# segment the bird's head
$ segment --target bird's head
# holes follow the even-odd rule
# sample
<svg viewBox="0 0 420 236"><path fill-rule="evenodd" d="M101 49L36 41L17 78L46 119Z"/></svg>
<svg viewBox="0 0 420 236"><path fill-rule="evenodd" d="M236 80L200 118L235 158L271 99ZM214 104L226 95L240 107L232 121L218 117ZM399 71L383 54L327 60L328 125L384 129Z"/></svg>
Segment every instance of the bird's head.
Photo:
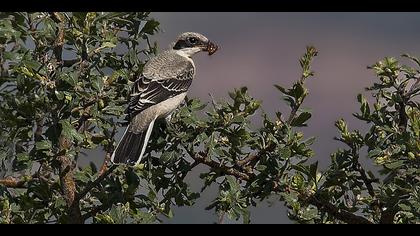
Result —
<svg viewBox="0 0 420 236"><path fill-rule="evenodd" d="M178 50L183 53L190 57L195 54L201 51L203 51L208 52L208 55L212 55L214 53L218 50L218 46L209 40L204 36L201 34L193 32L186 32L179 35L173 47L174 50Z"/></svg>

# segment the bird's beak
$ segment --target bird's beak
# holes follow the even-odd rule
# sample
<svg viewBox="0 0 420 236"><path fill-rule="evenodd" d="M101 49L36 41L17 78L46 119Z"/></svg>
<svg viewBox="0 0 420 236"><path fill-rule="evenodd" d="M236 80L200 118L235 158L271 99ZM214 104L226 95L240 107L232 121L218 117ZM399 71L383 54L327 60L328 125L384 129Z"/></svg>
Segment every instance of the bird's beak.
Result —
<svg viewBox="0 0 420 236"><path fill-rule="evenodd" d="M203 51L207 51L208 53L208 55L212 55L213 54L217 51L219 47L217 45L210 41L208 41L203 50Z"/></svg>

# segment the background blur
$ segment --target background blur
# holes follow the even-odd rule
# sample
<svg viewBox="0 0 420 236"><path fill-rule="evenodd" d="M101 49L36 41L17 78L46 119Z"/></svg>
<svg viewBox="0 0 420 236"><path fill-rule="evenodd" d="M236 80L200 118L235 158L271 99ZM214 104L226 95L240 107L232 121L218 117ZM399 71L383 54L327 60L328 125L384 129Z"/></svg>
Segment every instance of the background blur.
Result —
<svg viewBox="0 0 420 236"><path fill-rule="evenodd" d="M342 145L332 139L337 133L333 123L341 117L349 121L349 129L362 129L366 126L352 117L352 113L358 111L359 107L355 96L361 92L369 96L363 89L374 82L373 72L365 68L386 56L398 56L404 53L420 56L420 13L232 13L182 12L166 13L151 13L153 17L161 23L162 32L151 38L158 42L160 50L166 49L179 33L187 31L201 32L222 48L210 58L206 54L196 55L197 78L189 91L189 97L198 97L204 101L209 101L209 92L217 99L223 99L229 91L242 86L247 86L251 95L263 102L263 109L272 116L276 110L289 114L278 92L272 84L281 84L288 87L299 77L300 71L298 60L304 52L307 45L314 45L320 52L312 65L316 73L315 79L307 81L310 93L305 106L312 109L313 115L308 127L302 129L307 137L314 136L318 139L313 146L322 169L329 164L330 154ZM174 218L166 221L168 223L213 223L218 220L213 211L203 210L217 194L217 188L213 187L204 192L200 200L192 207L174 208ZM287 217L287 210L277 198L269 200L251 209L251 223L287 223L291 222ZM189 176L188 180L194 190L199 190L201 185L197 170ZM233 223L225 217L225 223ZM370 164L365 158L365 164Z"/></svg>

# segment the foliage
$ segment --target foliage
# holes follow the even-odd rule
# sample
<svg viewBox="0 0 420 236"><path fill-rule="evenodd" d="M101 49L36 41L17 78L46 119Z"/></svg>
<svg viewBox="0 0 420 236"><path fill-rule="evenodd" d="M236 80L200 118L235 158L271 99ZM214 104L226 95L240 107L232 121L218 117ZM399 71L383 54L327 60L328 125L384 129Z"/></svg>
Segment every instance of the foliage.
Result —
<svg viewBox="0 0 420 236"><path fill-rule="evenodd" d="M420 208L419 164L420 156L420 118L419 103L414 98L420 94L419 70L399 63L395 58L386 58L371 67L380 80L367 90L373 93L373 107L363 95L357 95L361 111L353 115L358 119L369 124L371 128L364 133L358 130L350 131L344 119L336 122L339 133L337 139L348 147L332 153L330 166L324 171L319 170L317 162L312 161L314 138L304 136L302 127L309 125L311 112L302 106L309 93L305 83L315 75L310 66L318 51L309 46L300 60L302 70L301 77L289 88L275 85L291 109L286 115L278 111L273 119L262 112L261 123L256 129L250 118L261 111L261 103L250 96L245 86L230 92L228 101L214 101L206 105L196 99L187 98L185 102L173 115L170 123L158 122L151 137L144 163L131 167L123 165L111 166L107 163L115 145L114 138L117 127L126 125L121 121L131 83L141 73L144 62L138 58L157 53L157 47L149 43L149 36L157 32L159 23L143 13L1 13L0 18L0 155L1 169L7 177L0 180L0 223L151 223L161 221L163 217L172 217L171 206L191 206L210 185L219 186L219 194L206 209L213 209L222 215L248 223L252 220L248 208L271 196L275 195L288 206L290 219L303 223L418 223ZM92 163L84 167L78 167L77 161L86 149L105 149L104 165L99 168ZM203 184L200 192L193 192L184 179L198 164L208 167L200 174ZM368 170L358 160L364 155L382 170L378 173ZM420 68L420 62L415 57L403 55L413 61ZM63 58L70 53L74 58Z"/></svg>

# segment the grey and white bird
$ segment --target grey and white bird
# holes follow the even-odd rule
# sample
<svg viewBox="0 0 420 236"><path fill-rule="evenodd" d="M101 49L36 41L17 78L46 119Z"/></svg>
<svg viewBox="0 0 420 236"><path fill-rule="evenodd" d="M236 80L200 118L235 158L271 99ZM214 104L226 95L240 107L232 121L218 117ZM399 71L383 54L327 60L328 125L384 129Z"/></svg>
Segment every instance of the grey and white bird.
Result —
<svg viewBox="0 0 420 236"><path fill-rule="evenodd" d="M218 46L210 41L202 34L191 32L187 32L179 35L176 40L174 45L171 49L164 51L152 58L145 64L142 74L134 83L131 91L129 103L126 112L130 121L111 158L112 163L123 163L133 165L138 164L141 160L145 152L154 124L157 119L168 117L181 103L184 99L191 84L195 77L195 67L192 56L202 51L204 51L211 55L217 51Z"/></svg>

